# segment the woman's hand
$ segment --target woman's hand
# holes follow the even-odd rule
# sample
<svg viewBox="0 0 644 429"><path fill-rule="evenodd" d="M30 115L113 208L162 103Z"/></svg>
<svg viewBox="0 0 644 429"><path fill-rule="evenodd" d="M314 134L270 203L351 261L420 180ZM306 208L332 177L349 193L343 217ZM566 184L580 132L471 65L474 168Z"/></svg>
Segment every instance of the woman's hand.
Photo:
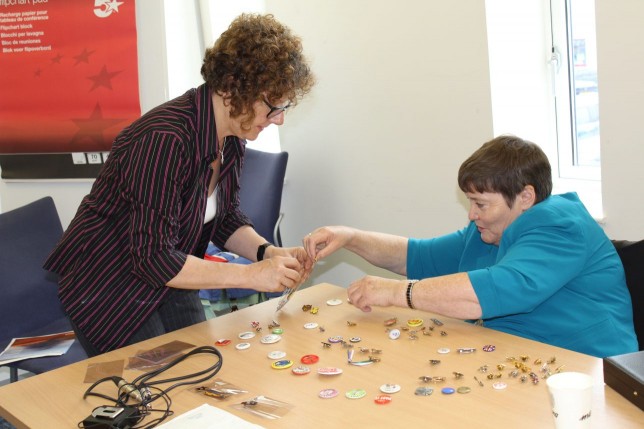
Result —
<svg viewBox="0 0 644 429"><path fill-rule="evenodd" d="M309 256L303 247L291 247L287 248L281 247L271 246L266 249L265 258L271 258L277 256L281 256L295 258L299 263L299 268L297 269L301 277L300 284L307 280L313 270L314 262Z"/></svg>
<svg viewBox="0 0 644 429"><path fill-rule="evenodd" d="M286 288L294 288L303 282L308 276L302 268L302 265L296 257L272 255L262 261L247 265L248 270L248 288L263 292L281 292Z"/></svg>
<svg viewBox="0 0 644 429"><path fill-rule="evenodd" d="M327 226L319 228L305 236L303 240L304 248L311 259L315 262L328 256L337 250L345 246L354 236L355 230L351 228L343 226Z"/></svg>
<svg viewBox="0 0 644 429"><path fill-rule="evenodd" d="M397 298L404 295L406 284L404 281L373 276L367 276L352 283L347 290L349 302L364 312L370 312L372 306L385 307L397 304Z"/></svg>

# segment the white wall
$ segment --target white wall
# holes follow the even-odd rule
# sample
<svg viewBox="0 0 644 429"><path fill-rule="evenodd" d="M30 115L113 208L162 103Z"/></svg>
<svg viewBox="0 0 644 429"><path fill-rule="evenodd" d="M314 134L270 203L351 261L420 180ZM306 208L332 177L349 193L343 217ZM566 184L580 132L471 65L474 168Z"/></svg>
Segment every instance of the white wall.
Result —
<svg viewBox="0 0 644 429"><path fill-rule="evenodd" d="M644 138L642 132L642 120L644 116L644 85L641 78L644 64L644 2L640 0L596 0L596 8L599 98L603 196L605 217L605 230L610 237L618 239L644 239L644 228L641 217L644 212L644 193L641 186L644 179L642 164L644 157Z"/></svg>
<svg viewBox="0 0 644 429"><path fill-rule="evenodd" d="M319 82L311 95L289 115L280 131L283 149L290 153L283 203L285 214L282 228L285 245L297 245L310 229L327 224L342 224L405 235L420 236L449 232L466 224L466 214L456 180L458 166L481 143L492 137L492 122L484 2L474 0L454 2L420 1L395 2L366 0L343 1L289 2L267 0L267 9L301 36ZM345 252L339 252L316 268L311 282L329 281L345 286L363 272L375 270Z"/></svg>
<svg viewBox="0 0 644 429"><path fill-rule="evenodd" d="M412 0L394 3L382 0L268 0L265 8L301 36L319 82L313 93L288 115L281 131L282 148L290 153L283 205L286 215L281 227L285 245L299 245L301 237L317 226L336 223L406 235L425 236L449 232L464 225L466 218L463 200L456 185L456 173L461 161L493 134L484 4L481 0L440 1L436 0ZM644 2L637 0L596 0L597 15L604 208L607 234L615 238L642 238L644 231L634 214L644 212L644 200L638 186L643 176L638 164L644 157L644 145L638 133L639 120L644 116L644 88L638 77L644 66L644 26ZM163 66L162 35L157 34L163 20L162 9L147 7L140 17L140 34L146 47L140 51L141 73L145 74L141 95L144 111L165 100ZM0 204L5 211L49 194L54 197L64 225L69 223L83 195L89 191L90 183L9 183L3 180L0 184ZM318 266L311 282L329 281L344 286L363 273L376 271L344 252Z"/></svg>

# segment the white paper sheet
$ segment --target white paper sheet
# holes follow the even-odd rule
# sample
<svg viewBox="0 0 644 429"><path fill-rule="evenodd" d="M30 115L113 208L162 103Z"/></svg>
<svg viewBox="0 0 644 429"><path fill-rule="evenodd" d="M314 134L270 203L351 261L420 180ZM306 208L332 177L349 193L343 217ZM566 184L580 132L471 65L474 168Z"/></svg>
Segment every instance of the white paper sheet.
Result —
<svg viewBox="0 0 644 429"><path fill-rule="evenodd" d="M264 427L248 422L233 414L208 404L204 404L192 410L178 416L166 423L157 427L160 429L208 429L212 428L251 429L261 429Z"/></svg>

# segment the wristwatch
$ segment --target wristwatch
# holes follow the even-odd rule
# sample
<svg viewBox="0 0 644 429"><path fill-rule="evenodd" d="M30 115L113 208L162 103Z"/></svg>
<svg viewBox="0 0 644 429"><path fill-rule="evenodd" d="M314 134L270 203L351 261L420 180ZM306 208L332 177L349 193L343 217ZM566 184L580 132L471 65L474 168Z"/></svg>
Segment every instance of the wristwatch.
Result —
<svg viewBox="0 0 644 429"><path fill-rule="evenodd" d="M257 260L258 262L263 260L264 259L264 255L267 247L274 245L268 242L265 242L258 247L257 252Z"/></svg>

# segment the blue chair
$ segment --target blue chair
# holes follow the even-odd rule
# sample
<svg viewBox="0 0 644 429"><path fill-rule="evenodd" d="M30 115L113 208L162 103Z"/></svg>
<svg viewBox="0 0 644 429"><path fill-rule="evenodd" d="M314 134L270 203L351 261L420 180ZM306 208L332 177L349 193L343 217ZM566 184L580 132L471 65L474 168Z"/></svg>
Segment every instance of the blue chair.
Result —
<svg viewBox="0 0 644 429"><path fill-rule="evenodd" d="M282 193L288 158L288 152L271 153L246 148L244 164L241 174L240 183L240 206L242 210L252 221L257 232L269 242L277 246L282 246L280 230L280 225L283 215L281 208ZM253 302L258 302L280 294L259 294L252 289L234 288L222 290L200 290L200 297L213 303L220 303L234 309L240 300L254 298ZM231 263L250 264L250 260L221 250L211 244L208 249L207 254L212 255L220 255Z"/></svg>
<svg viewBox="0 0 644 429"><path fill-rule="evenodd" d="M63 230L53 199L49 197L45 197L22 207L0 214L0 297L0 327L0 350L4 350L12 338L52 334L73 330L62 308L57 295L57 277L42 268L43 263L62 236ZM18 369L38 374L85 359L87 355L77 339L68 351L62 356L35 358L9 363L11 383L18 380Z"/></svg>

